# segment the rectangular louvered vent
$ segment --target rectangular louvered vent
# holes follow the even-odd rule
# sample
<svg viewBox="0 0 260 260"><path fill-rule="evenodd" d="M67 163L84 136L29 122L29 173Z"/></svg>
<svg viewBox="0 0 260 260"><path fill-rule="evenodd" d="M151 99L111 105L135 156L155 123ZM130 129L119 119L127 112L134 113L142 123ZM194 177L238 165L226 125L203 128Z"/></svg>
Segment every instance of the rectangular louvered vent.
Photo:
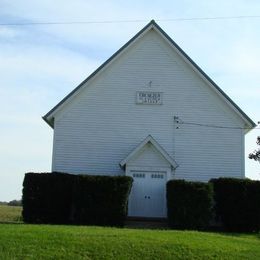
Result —
<svg viewBox="0 0 260 260"><path fill-rule="evenodd" d="M153 174L152 173L151 178L156 178L163 179L164 177L164 175L162 174Z"/></svg>
<svg viewBox="0 0 260 260"><path fill-rule="evenodd" d="M138 178L145 178L145 174L143 173L135 173L134 172L133 177Z"/></svg>

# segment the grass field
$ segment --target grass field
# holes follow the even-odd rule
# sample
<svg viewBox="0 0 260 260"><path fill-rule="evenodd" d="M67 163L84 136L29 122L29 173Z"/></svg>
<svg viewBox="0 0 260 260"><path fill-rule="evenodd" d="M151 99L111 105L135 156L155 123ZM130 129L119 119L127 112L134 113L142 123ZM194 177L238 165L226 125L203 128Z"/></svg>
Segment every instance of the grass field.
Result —
<svg viewBox="0 0 260 260"><path fill-rule="evenodd" d="M108 259L251 259L260 259L260 234L228 234L185 231L155 230L141 229L113 228L73 226L37 225L30 225L19 223L21 211L21 207L0 206L0 236L0 259ZM17 222L18 224L5 224L2 222Z"/></svg>
<svg viewBox="0 0 260 260"><path fill-rule="evenodd" d="M0 259L260 259L260 236L256 235L236 234L237 235L226 234L208 233L184 231L125 229L94 227L69 226L32 225L18 224L0 224Z"/></svg>
<svg viewBox="0 0 260 260"><path fill-rule="evenodd" d="M22 211L22 207L16 206L0 205L0 223L18 223L22 221L21 213Z"/></svg>

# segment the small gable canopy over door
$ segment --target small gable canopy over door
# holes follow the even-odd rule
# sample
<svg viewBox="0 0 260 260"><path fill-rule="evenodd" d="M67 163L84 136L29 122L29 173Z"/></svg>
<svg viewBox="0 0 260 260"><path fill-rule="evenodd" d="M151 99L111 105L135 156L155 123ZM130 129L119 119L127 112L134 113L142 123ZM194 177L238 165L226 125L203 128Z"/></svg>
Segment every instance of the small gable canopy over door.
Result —
<svg viewBox="0 0 260 260"><path fill-rule="evenodd" d="M164 218L167 216L166 208L166 183L171 177L172 171L178 166L174 159L155 141L153 137L149 135L146 139L135 148L120 164L120 166L125 168L126 175L131 176L134 180L132 189L129 198L128 216L133 217Z"/></svg>

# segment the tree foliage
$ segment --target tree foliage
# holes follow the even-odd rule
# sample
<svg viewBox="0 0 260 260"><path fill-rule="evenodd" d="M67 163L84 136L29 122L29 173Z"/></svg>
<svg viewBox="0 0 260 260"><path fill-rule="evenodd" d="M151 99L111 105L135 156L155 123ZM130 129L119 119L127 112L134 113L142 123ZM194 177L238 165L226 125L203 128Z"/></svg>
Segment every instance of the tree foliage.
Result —
<svg viewBox="0 0 260 260"><path fill-rule="evenodd" d="M259 161L260 163L260 148L256 150L255 151L249 154L249 159L254 159L255 161ZM256 143L260 146L260 136L258 136L257 139Z"/></svg>
<svg viewBox="0 0 260 260"><path fill-rule="evenodd" d="M22 206L22 201L20 200L12 200L8 202L8 205L11 206Z"/></svg>

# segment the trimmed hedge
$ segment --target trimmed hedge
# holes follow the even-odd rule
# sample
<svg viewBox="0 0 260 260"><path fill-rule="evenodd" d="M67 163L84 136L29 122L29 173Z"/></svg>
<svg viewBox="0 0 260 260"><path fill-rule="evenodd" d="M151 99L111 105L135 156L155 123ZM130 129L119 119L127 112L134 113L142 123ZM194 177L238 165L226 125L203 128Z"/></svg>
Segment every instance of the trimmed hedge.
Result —
<svg viewBox="0 0 260 260"><path fill-rule="evenodd" d="M79 176L76 180L78 181L74 187L77 189L74 194L75 194L75 207L76 209L74 217L75 222L81 224L106 225L119 226L123 226L125 219L127 215L127 203L132 183L132 178L124 176L117 177L101 176Z"/></svg>
<svg viewBox="0 0 260 260"><path fill-rule="evenodd" d="M75 224L88 224L118 226L123 226L127 212L127 202L132 183L132 178L125 176L117 176L113 177L105 176L76 175L61 173L26 173L23 184L23 218L26 223L39 223L62 224L68 223Z"/></svg>
<svg viewBox="0 0 260 260"><path fill-rule="evenodd" d="M23 183L23 194L22 199L23 209L22 213L24 221L28 223L43 223L64 224L70 222L70 216L74 175L65 174L61 173L57 174L58 173L26 173Z"/></svg>
<svg viewBox="0 0 260 260"><path fill-rule="evenodd" d="M255 181L247 179L223 178L213 179L210 181L213 185L214 191L215 209L217 221L221 221L224 227L227 231L247 232L258 231L260 230L260 181Z"/></svg>
<svg viewBox="0 0 260 260"><path fill-rule="evenodd" d="M212 185L208 183L196 182L190 182L183 180L170 180L167 184L167 198L168 218L169 226L173 228L182 229L204 229L208 227L209 223L212 218L212 210L213 194Z"/></svg>

